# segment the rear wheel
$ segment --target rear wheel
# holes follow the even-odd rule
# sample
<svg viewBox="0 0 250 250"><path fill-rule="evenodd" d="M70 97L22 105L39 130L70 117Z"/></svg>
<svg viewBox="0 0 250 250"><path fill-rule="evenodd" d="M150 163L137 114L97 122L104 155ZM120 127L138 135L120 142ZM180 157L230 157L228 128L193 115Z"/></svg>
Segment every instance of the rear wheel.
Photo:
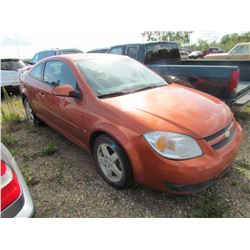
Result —
<svg viewBox="0 0 250 250"><path fill-rule="evenodd" d="M29 123L34 125L36 124L40 124L42 123L40 119L38 118L37 117L34 113L30 104L27 98L24 98L23 103L25 110L28 120Z"/></svg>
<svg viewBox="0 0 250 250"><path fill-rule="evenodd" d="M118 189L123 189L128 187L132 185L133 181L132 174L132 170L128 158L126 154L119 144L115 140L110 137L106 135L101 135L95 140L93 149L94 157L97 167L101 175L106 182L112 186Z"/></svg>

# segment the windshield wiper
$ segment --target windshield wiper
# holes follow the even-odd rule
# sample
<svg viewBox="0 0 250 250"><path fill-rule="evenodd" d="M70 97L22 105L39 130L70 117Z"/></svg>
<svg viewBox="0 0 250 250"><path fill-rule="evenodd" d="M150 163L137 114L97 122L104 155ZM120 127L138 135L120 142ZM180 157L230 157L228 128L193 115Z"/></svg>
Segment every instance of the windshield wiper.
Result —
<svg viewBox="0 0 250 250"><path fill-rule="evenodd" d="M116 96L128 94L130 92L125 92L119 91L121 92L115 92L111 93L103 94L96 96L99 98L114 97Z"/></svg>
<svg viewBox="0 0 250 250"><path fill-rule="evenodd" d="M163 85L155 85L147 86L142 88L134 89L136 90L126 91L122 91L110 93L98 95L97 97L100 98L113 97L123 95L129 94L141 91L150 89L160 87L166 86L165 84Z"/></svg>
<svg viewBox="0 0 250 250"><path fill-rule="evenodd" d="M154 85L148 86L141 88L136 89L129 92L129 93L133 93L146 90L155 88L160 87L167 86L165 84L163 85Z"/></svg>

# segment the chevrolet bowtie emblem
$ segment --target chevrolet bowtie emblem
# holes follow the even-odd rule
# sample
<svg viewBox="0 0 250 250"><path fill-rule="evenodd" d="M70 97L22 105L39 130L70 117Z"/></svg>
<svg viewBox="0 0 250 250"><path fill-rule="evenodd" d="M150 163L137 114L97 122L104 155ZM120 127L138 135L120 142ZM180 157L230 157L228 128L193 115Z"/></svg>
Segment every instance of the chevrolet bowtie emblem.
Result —
<svg viewBox="0 0 250 250"><path fill-rule="evenodd" d="M225 133L225 137L228 138L230 137L230 130L227 130Z"/></svg>

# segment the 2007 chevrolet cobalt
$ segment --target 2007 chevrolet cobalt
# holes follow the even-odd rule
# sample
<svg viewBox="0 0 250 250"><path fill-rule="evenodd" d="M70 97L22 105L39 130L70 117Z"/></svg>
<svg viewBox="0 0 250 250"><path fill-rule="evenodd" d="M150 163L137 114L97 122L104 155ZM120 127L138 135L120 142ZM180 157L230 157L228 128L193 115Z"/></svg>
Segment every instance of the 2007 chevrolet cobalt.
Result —
<svg viewBox="0 0 250 250"><path fill-rule="evenodd" d="M106 182L116 188L124 188L129 186L134 182L142 184L165 191L176 193L188 193L202 190L210 185L227 170L235 158L239 148L242 135L242 131L228 107L218 99L204 93L174 84L167 83L158 75L141 64L130 58L116 55L92 54L74 54L47 58L36 64L33 68L22 75L21 91L23 102L30 123L38 123L42 121L58 131L68 138L93 154L98 170Z"/></svg>

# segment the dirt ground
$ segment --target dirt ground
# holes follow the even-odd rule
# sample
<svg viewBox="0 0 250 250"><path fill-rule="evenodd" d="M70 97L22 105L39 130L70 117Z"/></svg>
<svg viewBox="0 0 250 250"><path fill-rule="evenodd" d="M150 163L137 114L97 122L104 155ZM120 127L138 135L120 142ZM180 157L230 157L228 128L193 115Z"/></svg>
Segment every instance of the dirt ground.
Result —
<svg viewBox="0 0 250 250"><path fill-rule="evenodd" d="M250 118L250 106L246 107L243 111L235 114L243 128L244 136L240 152L231 169L223 178L217 181L215 185L203 192L187 196L177 196L171 195L138 185L126 190L115 190L103 181L96 171L92 157L77 146L48 126L30 126L24 117L20 97L14 101L14 107L21 115L21 119L9 119L2 121L1 131L2 141L10 150L15 158L29 186L36 208L36 217L250 217ZM2 110L6 109L6 104L2 103Z"/></svg>

